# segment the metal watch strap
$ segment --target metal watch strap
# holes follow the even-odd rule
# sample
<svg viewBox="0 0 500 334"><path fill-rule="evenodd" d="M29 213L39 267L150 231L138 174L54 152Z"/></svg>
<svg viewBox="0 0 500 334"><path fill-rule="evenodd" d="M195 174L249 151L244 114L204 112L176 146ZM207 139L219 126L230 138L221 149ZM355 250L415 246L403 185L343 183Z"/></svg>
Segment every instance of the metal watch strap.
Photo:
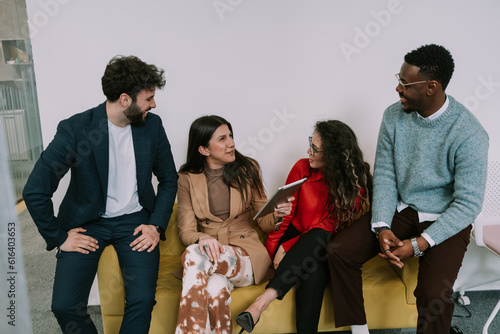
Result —
<svg viewBox="0 0 500 334"><path fill-rule="evenodd" d="M424 251L423 253L419 248L416 237L412 238L411 239L411 243L413 248L414 256L415 257L422 257L420 256L424 255Z"/></svg>

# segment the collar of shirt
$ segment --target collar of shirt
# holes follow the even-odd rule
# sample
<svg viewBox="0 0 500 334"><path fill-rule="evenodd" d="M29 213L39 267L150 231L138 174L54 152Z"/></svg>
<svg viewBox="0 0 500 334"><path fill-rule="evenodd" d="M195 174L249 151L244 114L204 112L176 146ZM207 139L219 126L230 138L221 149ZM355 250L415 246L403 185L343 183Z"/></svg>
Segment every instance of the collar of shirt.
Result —
<svg viewBox="0 0 500 334"><path fill-rule="evenodd" d="M422 117L418 112L417 114L419 118L431 120L438 118L441 114L443 114L448 107L449 103L449 100L447 96L446 95L446 99L444 103L441 108L431 115L427 117Z"/></svg>

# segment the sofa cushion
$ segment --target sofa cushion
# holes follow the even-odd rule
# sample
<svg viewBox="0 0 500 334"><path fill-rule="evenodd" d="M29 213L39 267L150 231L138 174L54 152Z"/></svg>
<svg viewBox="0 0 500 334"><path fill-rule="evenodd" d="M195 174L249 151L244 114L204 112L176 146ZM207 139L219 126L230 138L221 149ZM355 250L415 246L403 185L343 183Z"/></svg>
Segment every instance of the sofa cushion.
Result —
<svg viewBox="0 0 500 334"><path fill-rule="evenodd" d="M413 260L398 275L387 262L377 256L366 263L363 267L363 291L369 328L407 328L416 326L417 312L412 294L416 281L415 271L419 263ZM180 257L185 248L179 240L177 222L177 205L174 210L166 232L166 241L160 241L160 265L156 296L156 303L152 315L150 334L174 333L181 293L182 281L170 274L181 265ZM103 251L99 264L98 280L104 329L105 334L118 334L123 314L125 297L121 273L116 253L111 245ZM263 314L253 333L295 333L295 292L293 288L281 301L275 300ZM242 288L236 288L231 295L231 308L234 332L238 332L239 327L234 321L236 316L247 308L253 300L263 292L267 282ZM331 331L346 330L349 328L335 328L332 299L329 285L325 291L318 331ZM265 241L265 234L258 228L261 240Z"/></svg>
<svg viewBox="0 0 500 334"><path fill-rule="evenodd" d="M406 303L406 288L399 277L384 260L376 257L365 264L363 268L363 288L368 322L371 328L398 328L413 327L416 322L416 305ZM180 280L171 275L172 271L180 266L180 256L162 255L156 297L157 303L152 314L152 324L150 333L174 333L182 285ZM106 263L106 269L100 268L99 283L102 307L102 313L105 325L111 323L114 328L106 328L104 333L118 333L120 321L123 315L124 299L123 283L115 252L112 246L108 246L103 253L101 263ZM277 300L272 303L263 315L254 333L290 333L295 331L295 292L293 288L281 301ZM267 282L242 288L236 288L231 295L231 308L234 329L238 328L234 320L239 313L245 310L252 301L264 291ZM319 327L320 331L346 330L346 328L335 328L333 316L333 305L331 296L330 285L325 291ZM277 323L274 319L281 319ZM105 280L107 284L101 284Z"/></svg>

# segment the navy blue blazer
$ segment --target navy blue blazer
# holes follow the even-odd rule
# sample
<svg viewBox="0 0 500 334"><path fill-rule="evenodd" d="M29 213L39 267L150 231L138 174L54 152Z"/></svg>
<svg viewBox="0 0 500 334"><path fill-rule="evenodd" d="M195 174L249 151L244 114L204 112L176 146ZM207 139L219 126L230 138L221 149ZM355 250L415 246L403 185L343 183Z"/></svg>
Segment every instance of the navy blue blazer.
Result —
<svg viewBox="0 0 500 334"><path fill-rule="evenodd" d="M67 237L67 231L98 219L105 213L108 182L109 162L109 144L106 102L96 107L75 115L59 123L55 137L41 155L28 179L23 192L23 196L28 209L41 234L47 243L47 251L63 244ZM176 196L178 175L176 171L170 146L160 116L148 112L144 126L132 126L132 133L135 157L139 203L150 213L149 224L157 225L166 230ZM69 185L56 218L53 207L52 197L61 179L71 169L71 177ZM159 182L156 196L152 182L153 173Z"/></svg>

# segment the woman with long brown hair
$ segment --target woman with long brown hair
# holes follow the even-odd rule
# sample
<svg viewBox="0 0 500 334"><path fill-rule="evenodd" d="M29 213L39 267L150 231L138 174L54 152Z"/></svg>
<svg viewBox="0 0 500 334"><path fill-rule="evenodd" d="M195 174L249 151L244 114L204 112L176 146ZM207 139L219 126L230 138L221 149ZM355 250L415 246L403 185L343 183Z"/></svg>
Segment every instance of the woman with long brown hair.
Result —
<svg viewBox="0 0 500 334"><path fill-rule="evenodd" d="M290 172L286 182L290 183L306 177L306 181L294 196L291 215L285 216L279 230L272 232L267 239L267 248L270 255L274 258L275 274L262 294L236 320L243 330L252 331L262 313L275 298L281 299L296 284L296 321L297 333L316 333L319 319L324 289L328 281L328 269L326 248L332 236L349 227L356 217L369 208L369 196L372 190L372 180L369 164L365 162L354 133L345 123L335 120L316 122L314 133L309 139L308 159L301 159L294 166Z"/></svg>
<svg viewBox="0 0 500 334"><path fill-rule="evenodd" d="M271 263L271 259L254 228L251 213L259 211L267 201L262 182L259 166L256 161L241 154L235 148L231 124L221 117L212 115L200 117L193 122L190 129L186 163L180 168L178 184L178 222L180 239L187 248L182 256L183 270L183 284L176 333L232 333L232 324L230 310L230 294L234 287L241 287L261 283ZM273 212L259 219L258 224L264 232L274 231L279 225L282 217L290 213L292 203L283 203Z"/></svg>

